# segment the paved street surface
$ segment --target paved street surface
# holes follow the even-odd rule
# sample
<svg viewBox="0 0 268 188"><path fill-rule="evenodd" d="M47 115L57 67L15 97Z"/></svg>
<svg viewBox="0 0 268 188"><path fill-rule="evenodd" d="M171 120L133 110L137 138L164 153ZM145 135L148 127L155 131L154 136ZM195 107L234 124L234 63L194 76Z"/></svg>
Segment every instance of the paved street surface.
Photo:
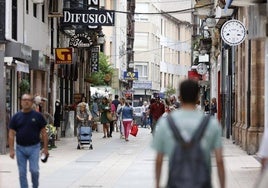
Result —
<svg viewBox="0 0 268 188"><path fill-rule="evenodd" d="M93 132L93 150L86 149L76 150L77 142L76 138L62 138L56 143L57 148L50 150L50 156L47 163L40 163L40 187L43 188L154 188L154 161L155 153L150 147L150 143L152 138L149 129L140 128L137 137L130 136L130 142L125 142L125 140L119 139L119 134L115 132L112 138L102 139L102 133ZM233 144L230 140L223 139L225 147L224 158L226 166L227 184L226 188L253 188L259 173L260 165L254 156L249 156L237 146ZM19 188L18 173L16 164L16 160L10 159L8 155L0 155L0 188ZM213 160L213 184L215 188L219 188L215 163ZM164 187L167 177L167 160L165 160L162 176L162 184ZM31 186L30 176L28 173L28 181Z"/></svg>

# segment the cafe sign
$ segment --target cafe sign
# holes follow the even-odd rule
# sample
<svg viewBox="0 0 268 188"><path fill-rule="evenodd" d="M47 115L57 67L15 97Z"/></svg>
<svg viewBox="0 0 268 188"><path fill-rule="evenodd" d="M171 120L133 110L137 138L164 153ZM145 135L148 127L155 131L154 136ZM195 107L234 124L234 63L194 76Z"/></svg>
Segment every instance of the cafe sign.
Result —
<svg viewBox="0 0 268 188"><path fill-rule="evenodd" d="M85 47L83 48L90 47L93 43L93 42L90 36L86 33L79 33L77 34L76 34L72 36L71 36L69 44L69 47L77 48L80 47L78 48L82 48Z"/></svg>

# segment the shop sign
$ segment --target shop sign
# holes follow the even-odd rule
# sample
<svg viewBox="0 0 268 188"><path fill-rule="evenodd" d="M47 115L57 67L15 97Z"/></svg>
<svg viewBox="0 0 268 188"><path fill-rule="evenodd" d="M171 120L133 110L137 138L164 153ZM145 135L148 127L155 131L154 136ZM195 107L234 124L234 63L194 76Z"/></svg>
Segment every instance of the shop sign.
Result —
<svg viewBox="0 0 268 188"><path fill-rule="evenodd" d="M90 47L93 43L93 42L90 36L86 33L79 33L74 35L70 38L69 47L77 48L81 48Z"/></svg>
<svg viewBox="0 0 268 188"><path fill-rule="evenodd" d="M137 81L133 82L133 88L136 89L152 89L152 81Z"/></svg>
<svg viewBox="0 0 268 188"><path fill-rule="evenodd" d="M72 64L72 48L56 48L55 51L56 51L55 55L56 57L55 56L56 62L54 63L59 64Z"/></svg>
<svg viewBox="0 0 268 188"><path fill-rule="evenodd" d="M89 10L85 9L63 9L63 20L62 18L61 23L63 26L74 25L78 25L97 26L113 26L115 21L115 15L114 11L110 10L106 10L98 9L100 10L92 9Z"/></svg>
<svg viewBox="0 0 268 188"><path fill-rule="evenodd" d="M190 70L192 71L188 71L188 78L191 79L196 80L197 81L202 79L202 76L198 74L196 70Z"/></svg>
<svg viewBox="0 0 268 188"><path fill-rule="evenodd" d="M124 71L124 79L127 80L138 80L138 72L130 72Z"/></svg>
<svg viewBox="0 0 268 188"><path fill-rule="evenodd" d="M99 68L99 47L93 47L91 50L91 59L90 57L91 65L91 72L98 72Z"/></svg>

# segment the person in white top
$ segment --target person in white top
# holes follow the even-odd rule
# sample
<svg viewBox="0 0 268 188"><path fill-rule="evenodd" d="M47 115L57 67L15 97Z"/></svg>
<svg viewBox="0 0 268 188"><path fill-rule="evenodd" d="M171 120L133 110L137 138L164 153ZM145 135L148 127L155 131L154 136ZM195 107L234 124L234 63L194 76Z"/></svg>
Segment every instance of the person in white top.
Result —
<svg viewBox="0 0 268 188"><path fill-rule="evenodd" d="M149 105L148 107L147 101L144 101L141 109L142 117L142 127L146 128L147 124L147 112Z"/></svg>

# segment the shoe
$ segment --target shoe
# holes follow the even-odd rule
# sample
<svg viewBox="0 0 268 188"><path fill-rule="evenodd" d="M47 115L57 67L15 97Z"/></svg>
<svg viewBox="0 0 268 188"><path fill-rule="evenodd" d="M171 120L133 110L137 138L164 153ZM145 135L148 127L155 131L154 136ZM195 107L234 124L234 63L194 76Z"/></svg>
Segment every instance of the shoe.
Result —
<svg viewBox="0 0 268 188"><path fill-rule="evenodd" d="M103 138L106 138L106 136L103 136Z"/></svg>
<svg viewBox="0 0 268 188"><path fill-rule="evenodd" d="M124 140L128 142L130 140L126 139Z"/></svg>

